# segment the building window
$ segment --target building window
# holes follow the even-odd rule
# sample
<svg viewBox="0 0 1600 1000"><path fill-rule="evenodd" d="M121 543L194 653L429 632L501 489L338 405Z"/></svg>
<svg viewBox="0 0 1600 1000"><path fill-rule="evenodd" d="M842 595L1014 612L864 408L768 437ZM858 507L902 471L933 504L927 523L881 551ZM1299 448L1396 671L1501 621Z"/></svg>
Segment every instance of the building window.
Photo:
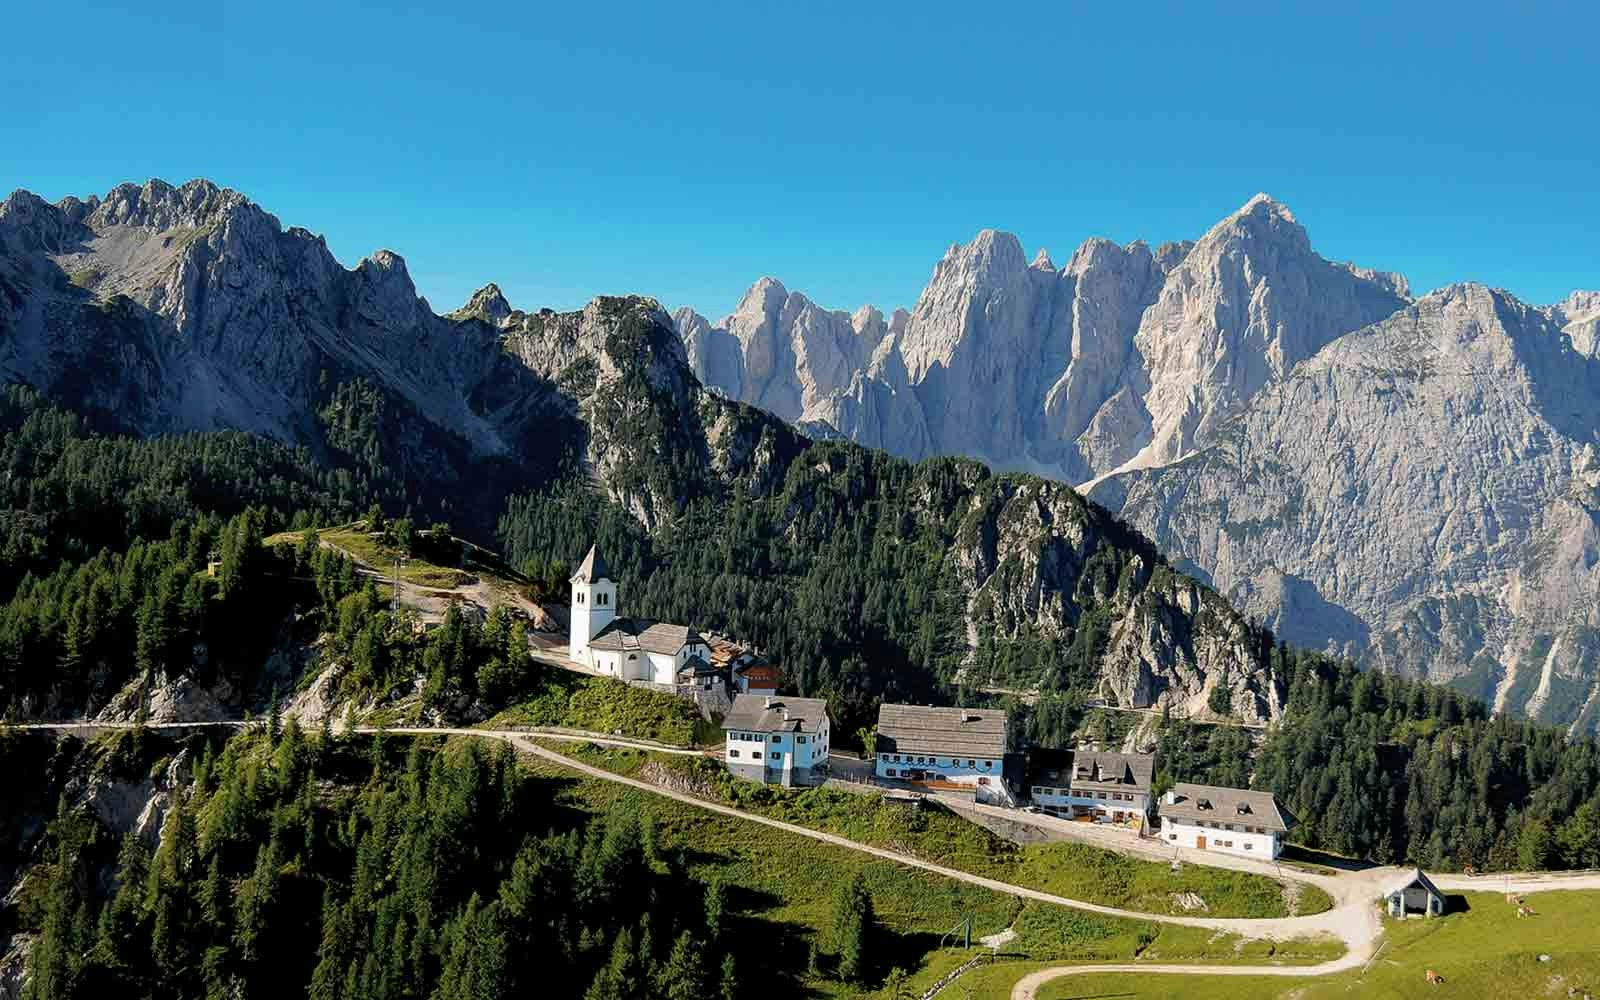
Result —
<svg viewBox="0 0 1600 1000"><path fill-rule="evenodd" d="M983 760L982 765L986 770L992 766L992 761L988 760Z"/></svg>
<svg viewBox="0 0 1600 1000"><path fill-rule="evenodd" d="M797 736L796 741L797 745L803 745L807 743L807 737L803 736Z"/></svg>
<svg viewBox="0 0 1600 1000"><path fill-rule="evenodd" d="M896 776L896 770L892 768L886 770L886 775L892 777Z"/></svg>
<svg viewBox="0 0 1600 1000"><path fill-rule="evenodd" d="M976 766L976 761L971 759L967 760L967 767L972 768Z"/></svg>
<svg viewBox="0 0 1600 1000"><path fill-rule="evenodd" d="M1032 794L1035 796L1040 796L1046 794L1046 789L1035 785L1032 789Z"/></svg>
<svg viewBox="0 0 1600 1000"><path fill-rule="evenodd" d="M738 750L732 749L728 751L729 758L738 758L740 754Z"/></svg>
<svg viewBox="0 0 1600 1000"><path fill-rule="evenodd" d="M771 738L771 742L775 744L781 742L781 737L777 735L773 735Z"/></svg>
<svg viewBox="0 0 1600 1000"><path fill-rule="evenodd" d="M1104 791L1096 793L1096 797L1101 800L1106 799L1106 794Z"/></svg>
<svg viewBox="0 0 1600 1000"><path fill-rule="evenodd" d="M1253 849L1253 843L1246 841L1243 846L1245 850L1249 850Z"/></svg>
<svg viewBox="0 0 1600 1000"><path fill-rule="evenodd" d="M777 760L781 759L781 755L777 752L771 752L771 760Z"/></svg>

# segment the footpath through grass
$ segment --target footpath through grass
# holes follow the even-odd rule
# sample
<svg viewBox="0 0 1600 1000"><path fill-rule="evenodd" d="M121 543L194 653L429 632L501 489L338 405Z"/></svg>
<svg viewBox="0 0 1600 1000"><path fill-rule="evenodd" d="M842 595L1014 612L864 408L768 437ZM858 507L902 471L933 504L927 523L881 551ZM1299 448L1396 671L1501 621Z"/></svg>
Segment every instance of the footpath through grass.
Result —
<svg viewBox="0 0 1600 1000"><path fill-rule="evenodd" d="M1128 975L1073 976L1050 983L1040 993L1041 1000L1102 996L1183 1000L1328 1000L1355 996L1383 1000L1429 996L1499 1000L1520 998L1600 996L1600 891L1552 891L1524 897L1537 914L1521 919L1500 894L1478 892L1449 897L1456 910L1440 918L1385 922L1385 948L1365 974L1358 970L1333 976L1302 979L1251 977ZM962 980L968 986L983 983L975 997L1002 1000L1026 969L1009 970L1002 976L997 968L993 981ZM1445 978L1443 986L1430 988L1424 975L1430 968Z"/></svg>
<svg viewBox="0 0 1600 1000"><path fill-rule="evenodd" d="M558 805L585 813L602 813L620 799L651 817L659 852L682 852L696 878L724 880L730 891L725 927L762 945L740 954L756 967L740 969L742 980L763 983L764 996L892 998L883 981L894 967L909 973L904 995L915 996L967 959L988 951L977 939L1011 929L1017 935L1002 947L1000 969L1032 968L1017 961L1210 961L1226 964L1257 960L1267 950L1274 954L1265 960L1289 964L1324 960L1337 942L1247 942L1233 935L1130 919L1112 918L1029 901L870 857L859 852L699 809L686 803L579 776L546 761L530 760L525 764L548 788ZM813 945L826 952L835 889L858 872L864 877L885 933L875 949L879 957L866 982L843 984L829 974L825 959L818 970L808 968ZM940 948L941 940L970 916L974 949Z"/></svg>
<svg viewBox="0 0 1600 1000"><path fill-rule="evenodd" d="M875 793L826 788L788 790L732 779L718 761L705 758L678 758L586 744L550 744L552 749L624 775L670 780L675 787L766 816L932 861L949 867L1078 900L1154 914L1262 918L1325 912L1333 902L1323 890L1303 885L1293 914L1288 909L1282 884L1265 876L1188 864L1175 873L1167 862L1139 859L1075 841L1019 846L933 803L919 807L887 802ZM1187 909L1178 901L1189 894L1201 897L1205 910Z"/></svg>

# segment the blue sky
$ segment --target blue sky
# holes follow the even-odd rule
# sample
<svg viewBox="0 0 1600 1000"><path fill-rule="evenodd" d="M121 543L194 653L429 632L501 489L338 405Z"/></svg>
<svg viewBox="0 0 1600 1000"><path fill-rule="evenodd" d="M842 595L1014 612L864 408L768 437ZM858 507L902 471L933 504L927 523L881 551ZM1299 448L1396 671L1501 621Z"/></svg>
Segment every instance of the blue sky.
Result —
<svg viewBox="0 0 1600 1000"><path fill-rule="evenodd" d="M621 3L376 5L227 2L151 5L134 13L78 2L69 21L40 3L7 10L6 60L0 63L0 190L25 187L49 198L103 192L122 180L207 178L244 191L289 224L321 231L347 266L381 246L399 251L435 309L451 309L491 279L520 307L575 308L596 293L640 292L720 317L755 278L769 273L831 307L910 305L946 246L989 226L1016 232L1030 251L1047 246L1059 265L1085 237L1192 239L1261 189L1288 203L1324 256L1407 273L1418 290L1468 278L1506 287L1536 303L1600 285L1600 78L1594 69L1600 15L1591 4L1157 4Z"/></svg>

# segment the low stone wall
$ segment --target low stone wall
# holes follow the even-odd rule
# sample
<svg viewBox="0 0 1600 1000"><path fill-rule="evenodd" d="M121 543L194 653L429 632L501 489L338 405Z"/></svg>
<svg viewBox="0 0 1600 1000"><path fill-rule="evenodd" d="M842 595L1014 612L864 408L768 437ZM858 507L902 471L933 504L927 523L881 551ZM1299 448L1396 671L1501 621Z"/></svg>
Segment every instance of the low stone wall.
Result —
<svg viewBox="0 0 1600 1000"><path fill-rule="evenodd" d="M1043 843L1070 840L1068 835L1020 820L996 815L989 812L963 807L952 802L948 798L940 797L937 802L957 815L1017 844Z"/></svg>

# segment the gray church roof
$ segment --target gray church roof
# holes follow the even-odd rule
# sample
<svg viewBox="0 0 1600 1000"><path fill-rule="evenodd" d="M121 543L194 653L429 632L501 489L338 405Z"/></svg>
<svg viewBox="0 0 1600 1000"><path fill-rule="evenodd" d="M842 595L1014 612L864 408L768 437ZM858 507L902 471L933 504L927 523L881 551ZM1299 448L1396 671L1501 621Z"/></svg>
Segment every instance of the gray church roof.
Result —
<svg viewBox="0 0 1600 1000"><path fill-rule="evenodd" d="M619 617L606 624L589 643L591 649L613 651L643 651L675 656L685 645L704 643L699 634L687 626L662 623L646 619Z"/></svg>
<svg viewBox="0 0 1600 1000"><path fill-rule="evenodd" d="M592 545L570 582L579 583L593 582L602 579L612 579L607 566L603 559L599 556L596 546Z"/></svg>

